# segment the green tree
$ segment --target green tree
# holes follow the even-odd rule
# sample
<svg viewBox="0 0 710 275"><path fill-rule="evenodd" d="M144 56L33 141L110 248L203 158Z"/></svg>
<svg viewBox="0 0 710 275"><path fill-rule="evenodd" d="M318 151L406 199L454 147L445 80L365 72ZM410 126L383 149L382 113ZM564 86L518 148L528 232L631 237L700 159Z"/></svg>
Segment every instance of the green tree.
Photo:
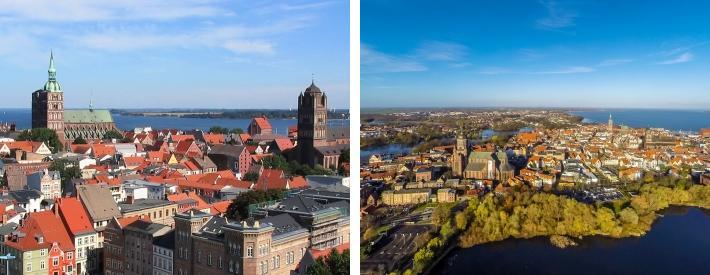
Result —
<svg viewBox="0 0 710 275"><path fill-rule="evenodd" d="M451 204L441 204L437 205L432 214L432 223L438 226L442 226L445 223L450 219L452 206Z"/></svg>
<svg viewBox="0 0 710 275"><path fill-rule="evenodd" d="M27 130L23 131L16 139L22 141L27 141L44 142L50 149L54 154L62 150L63 146L58 137L55 131L47 128L33 128L35 129Z"/></svg>
<svg viewBox="0 0 710 275"><path fill-rule="evenodd" d="M124 138L123 134L120 132L116 130L109 130L111 131L107 131L102 138L104 140L112 140L114 139L119 140L123 140Z"/></svg>
<svg viewBox="0 0 710 275"><path fill-rule="evenodd" d="M434 238L430 240L427 244L427 248L433 251L434 251L443 246L443 241L438 237L434 237Z"/></svg>
<svg viewBox="0 0 710 275"><path fill-rule="evenodd" d="M350 264L349 250L346 250L341 253L334 249L332 249L330 253L326 257L322 257L318 258L314 264L308 267L306 273L309 275L344 275L349 274Z"/></svg>
<svg viewBox="0 0 710 275"><path fill-rule="evenodd" d="M284 190L276 189L265 190L252 190L245 192L240 193L232 202L228 207L227 212L227 216L233 219L245 219L249 217L248 213L248 209L249 205L257 203L280 199L283 198Z"/></svg>
<svg viewBox="0 0 710 275"><path fill-rule="evenodd" d="M466 229L468 222L468 218L466 214L462 211L460 211L456 213L455 217L456 227L458 230L462 230Z"/></svg>
<svg viewBox="0 0 710 275"><path fill-rule="evenodd" d="M340 154L339 161L341 163L345 163L345 162L349 163L350 161L350 149L346 149Z"/></svg>
<svg viewBox="0 0 710 275"><path fill-rule="evenodd" d="M62 194L65 194L66 187L71 185L73 179L80 179L82 175L79 167L79 163L75 161L71 161L67 159L56 159L48 168L49 171L58 171L60 175L61 181L61 186Z"/></svg>
<svg viewBox="0 0 710 275"><path fill-rule="evenodd" d="M626 225L629 225L634 227L638 224L639 218L638 214L634 210L633 208L628 207L623 209L620 213L619 217L621 222Z"/></svg>
<svg viewBox="0 0 710 275"><path fill-rule="evenodd" d="M73 142L73 144L87 144L87 141L80 136L76 138Z"/></svg>
<svg viewBox="0 0 710 275"><path fill-rule="evenodd" d="M288 171L290 167L289 163L285 158L285 157L279 154L276 154L271 157L268 157L262 158L262 165L266 168L283 170L288 172Z"/></svg>
<svg viewBox="0 0 710 275"><path fill-rule="evenodd" d="M424 247L417 251L414 256L414 260L413 265L415 273L419 273L426 269L434 257L434 253L426 247Z"/></svg>
<svg viewBox="0 0 710 275"><path fill-rule="evenodd" d="M364 233L363 238L366 241L373 239L377 236L377 231L375 228L369 227L371 228L367 228Z"/></svg>
<svg viewBox="0 0 710 275"><path fill-rule="evenodd" d="M209 133L218 134L225 134L229 133L229 129L224 127L218 126L213 126L209 129Z"/></svg>
<svg viewBox="0 0 710 275"><path fill-rule="evenodd" d="M252 182L256 182L259 178L259 174L255 172L249 172L245 174L243 178L244 180Z"/></svg>
<svg viewBox="0 0 710 275"><path fill-rule="evenodd" d="M244 133L244 130L241 128L236 128L232 129L229 133L234 134L240 134Z"/></svg>

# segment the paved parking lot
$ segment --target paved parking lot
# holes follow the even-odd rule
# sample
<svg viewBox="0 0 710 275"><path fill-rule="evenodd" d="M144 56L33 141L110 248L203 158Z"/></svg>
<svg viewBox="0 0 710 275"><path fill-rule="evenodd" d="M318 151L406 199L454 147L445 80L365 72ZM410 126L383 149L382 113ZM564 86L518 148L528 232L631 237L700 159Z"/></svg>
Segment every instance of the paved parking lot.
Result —
<svg viewBox="0 0 710 275"><path fill-rule="evenodd" d="M398 267L412 259L416 249L414 240L419 235L431 230L431 225L411 225L405 224L396 228L382 240L376 246L375 250L369 258L361 263L361 269L364 274L380 274Z"/></svg>

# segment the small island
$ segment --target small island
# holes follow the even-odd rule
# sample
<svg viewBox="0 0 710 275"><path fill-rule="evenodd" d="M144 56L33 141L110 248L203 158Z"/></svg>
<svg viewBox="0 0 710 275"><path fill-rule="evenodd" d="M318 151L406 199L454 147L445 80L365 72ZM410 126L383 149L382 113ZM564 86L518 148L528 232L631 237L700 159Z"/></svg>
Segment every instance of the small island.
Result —
<svg viewBox="0 0 710 275"><path fill-rule="evenodd" d="M552 235L550 238L550 243L554 246L562 249L573 246L577 246L578 244L571 238L566 236L560 235Z"/></svg>

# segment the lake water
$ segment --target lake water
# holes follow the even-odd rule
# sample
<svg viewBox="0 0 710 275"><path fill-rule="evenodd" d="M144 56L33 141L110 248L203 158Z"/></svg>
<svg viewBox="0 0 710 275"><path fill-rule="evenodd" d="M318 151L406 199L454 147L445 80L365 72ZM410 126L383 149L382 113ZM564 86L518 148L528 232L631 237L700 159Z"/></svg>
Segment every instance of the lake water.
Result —
<svg viewBox="0 0 710 275"><path fill-rule="evenodd" d="M388 144L388 145L376 147L372 147L365 150L361 149L360 156L361 163L366 164L371 156L374 154L385 155L385 154L400 155L405 155L411 153L413 146L408 146L400 144ZM495 135L515 135L518 131L496 131L489 129L485 130L481 131L480 138L472 140L469 141L475 143L484 141L489 139ZM450 138L444 138L443 141L450 143L454 141ZM533 129L529 128L524 128L519 131L529 131Z"/></svg>
<svg viewBox="0 0 710 275"><path fill-rule="evenodd" d="M706 234L710 226L710 212L696 208L680 207L672 207L663 211L664 217L657 219L649 233L643 237L618 239L602 237L589 237L579 242L580 246L564 249L560 249L552 246L547 238L540 237L527 240L513 239L455 250L435 268L432 274L650 274L710 274L710 234Z"/></svg>
<svg viewBox="0 0 710 275"><path fill-rule="evenodd" d="M405 155L411 153L413 147L400 144L390 144L388 145L370 148L366 150L362 149L360 151L360 157L361 163L367 163L369 159L373 154L377 154L381 155L385 154L400 155Z"/></svg>
<svg viewBox="0 0 710 275"><path fill-rule="evenodd" d="M136 116L126 116L117 114L113 114L114 120L118 129L129 130L139 127L144 127L149 126L155 129L178 129L187 130L198 129L207 130L213 126L219 126L231 129L236 128L241 128L246 130L251 120L249 119L228 119L194 118L158 117ZM0 122L16 122L18 129L26 129L31 128L31 109L0 109ZM288 127L297 124L296 119L268 119L278 134L286 135L288 132ZM329 125L337 127L343 126L348 127L350 120L331 120Z"/></svg>
<svg viewBox="0 0 710 275"><path fill-rule="evenodd" d="M676 110L658 110L624 109L610 109L606 110L584 111L574 111L569 113L579 115L585 118L584 122L597 123L607 123L610 113L615 124L621 124L636 128L646 127L659 128L663 128L675 131L690 131L697 132L701 128L706 128L710 127L710 111Z"/></svg>

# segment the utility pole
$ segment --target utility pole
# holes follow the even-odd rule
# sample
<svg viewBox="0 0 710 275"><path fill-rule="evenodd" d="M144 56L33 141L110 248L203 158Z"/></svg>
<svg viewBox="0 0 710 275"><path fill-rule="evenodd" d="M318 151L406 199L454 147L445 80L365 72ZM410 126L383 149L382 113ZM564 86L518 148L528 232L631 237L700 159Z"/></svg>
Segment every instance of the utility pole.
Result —
<svg viewBox="0 0 710 275"><path fill-rule="evenodd" d="M6 275L8 275L10 274L9 265L10 260L16 259L16 257L9 253L7 255L1 256L0 255L0 260L5 260L6 262Z"/></svg>

